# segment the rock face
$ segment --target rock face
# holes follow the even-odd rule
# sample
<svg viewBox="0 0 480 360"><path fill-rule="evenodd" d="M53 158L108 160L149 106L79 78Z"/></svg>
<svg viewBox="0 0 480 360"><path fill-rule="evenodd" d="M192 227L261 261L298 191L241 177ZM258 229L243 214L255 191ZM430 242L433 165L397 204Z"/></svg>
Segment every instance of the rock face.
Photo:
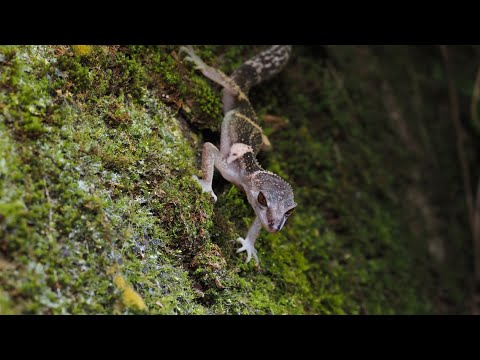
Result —
<svg viewBox="0 0 480 360"><path fill-rule="evenodd" d="M364 71L356 77L340 70L342 60L349 61L353 54L334 48L330 54L340 60L337 68L310 48L295 49L291 64L282 74L252 91L251 99L272 144L272 151L259 155L263 166L290 180L299 206L279 234L260 234L257 247L262 260L261 269L246 263L243 254L236 254L236 239L247 231L253 213L241 191L216 176L217 204L199 190L191 175L198 174L202 141L218 141L218 130L223 116L220 90L178 59L176 46L1 46L0 53L0 314L343 314L464 312L462 282L468 271L464 263L446 264L452 276L443 274L429 256L424 232L410 222L411 206L403 201L411 159L387 124L382 99L373 99L370 92L372 74ZM198 46L202 58L228 72L261 48L254 46ZM446 310L438 304L438 292L450 292L448 302L456 304ZM469 235L460 222L451 224L450 236ZM466 243L455 243L456 254L464 255Z"/></svg>

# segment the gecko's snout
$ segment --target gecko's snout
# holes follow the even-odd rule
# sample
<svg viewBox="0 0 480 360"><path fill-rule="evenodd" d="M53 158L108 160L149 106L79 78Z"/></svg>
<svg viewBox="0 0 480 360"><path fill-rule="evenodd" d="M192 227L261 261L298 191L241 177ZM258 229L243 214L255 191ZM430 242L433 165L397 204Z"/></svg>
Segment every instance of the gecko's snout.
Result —
<svg viewBox="0 0 480 360"><path fill-rule="evenodd" d="M282 226L282 224L275 225L274 223L269 223L268 226L267 231L271 233L275 233L281 230Z"/></svg>

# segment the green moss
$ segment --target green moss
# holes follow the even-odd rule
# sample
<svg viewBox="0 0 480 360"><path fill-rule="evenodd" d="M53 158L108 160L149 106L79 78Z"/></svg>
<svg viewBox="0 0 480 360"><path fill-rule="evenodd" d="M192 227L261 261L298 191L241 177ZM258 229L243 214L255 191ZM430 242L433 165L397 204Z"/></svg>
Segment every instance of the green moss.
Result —
<svg viewBox="0 0 480 360"><path fill-rule="evenodd" d="M129 100L131 96L121 97L103 96L96 83L104 80L99 71L92 77L86 75L84 64L68 60L69 67L64 67L66 54L60 55L58 63L51 58L54 48L19 48L18 53L30 60L33 69L27 73L18 67L24 86L37 86L28 93L32 97L21 102L2 101L10 106L3 120L10 117L15 120L19 111L24 111L25 104L39 104L39 94L50 94L52 107L40 125L45 134L40 137L17 138L18 142L12 144L10 134L17 131L14 121L2 121L2 135L8 142L2 142L2 150L10 155L2 162L3 185L7 187L1 194L10 194L16 186L23 199L2 196L2 248L9 259L15 259L15 268L1 273L6 292L15 292L20 311L28 313L88 313L131 312L129 308L122 307L122 291L115 287L107 269L118 263L132 286L146 291L146 283L158 287L153 275L131 277L135 270L156 269L163 265L171 267L178 276L179 284L166 284L160 297L193 297L186 273L181 267L182 261L173 256L166 255L162 262L161 246L168 255L179 245L171 240L172 234L182 234L188 244L192 236L199 236L196 229L203 224L191 219L202 207L201 203L192 207L193 202L180 193L181 189L195 193L195 186L189 178L191 171L185 171L190 164L193 153L181 137L181 133L175 120L167 109L152 98L142 100L149 110ZM170 226L159 220L160 214L173 216L164 212L173 202L181 202L183 210L188 204L193 213L184 210L180 214L184 219L183 223ZM150 253L141 261L127 251L141 245L143 241L149 243ZM2 92L3 97L27 93L20 83L14 88ZM195 312L198 307L189 303L185 308L175 305L169 311ZM104 63L110 61L111 54L91 53ZM87 90L87 85L92 85L92 98L77 97ZM39 81L38 77L45 72L50 76L50 82ZM59 81L56 77L78 80L74 86L68 82ZM71 101L65 103L63 99L68 90L72 92ZM192 228L185 232L182 225L189 223ZM122 66L128 67L132 63L125 61ZM178 186L175 196L170 190ZM50 57L51 64L41 60ZM19 222L29 226L19 227ZM54 89L60 84L64 87Z"/></svg>
<svg viewBox="0 0 480 360"><path fill-rule="evenodd" d="M97 47L86 57L81 57L80 59L68 50L61 55L57 57L58 68L57 73L61 76L57 81L56 85L62 85L67 91L74 92L77 99L85 100L88 91L88 101L95 101L103 96L109 95L120 96L124 93L128 94L133 100L141 103L145 90L143 83L145 79L145 74L140 64L133 58L117 47Z"/></svg>

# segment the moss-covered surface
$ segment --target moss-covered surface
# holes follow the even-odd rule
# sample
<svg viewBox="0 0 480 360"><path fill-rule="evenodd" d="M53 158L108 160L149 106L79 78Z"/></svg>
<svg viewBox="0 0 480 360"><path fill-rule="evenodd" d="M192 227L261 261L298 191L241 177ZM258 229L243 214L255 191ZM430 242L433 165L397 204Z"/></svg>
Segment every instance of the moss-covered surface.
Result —
<svg viewBox="0 0 480 360"><path fill-rule="evenodd" d="M4 46L0 48L0 313L81 314L97 313L132 314L348 314L465 312L466 282L470 263L452 262L438 267L429 254L423 231L415 233L410 225L411 205L404 200L412 169L412 159L387 121L381 96L371 96L376 80L367 70L360 72L353 62L360 49L333 48L328 55L313 48L296 48L290 65L282 74L252 91L251 98L274 150L260 155L260 162L292 183L299 206L278 235L262 232L257 244L261 267L244 263L245 253L236 254L236 237L244 235L254 216L242 193L216 175L214 187L219 198L215 205L190 178L198 172L202 140L217 141L222 115L220 89L180 60L177 46L24 46ZM259 50L261 46L197 46L197 50L207 62L228 72ZM460 219L450 224L448 236L457 238L456 252L465 255L469 235ZM439 292L447 294L448 309L439 305ZM449 129L437 129L439 134Z"/></svg>

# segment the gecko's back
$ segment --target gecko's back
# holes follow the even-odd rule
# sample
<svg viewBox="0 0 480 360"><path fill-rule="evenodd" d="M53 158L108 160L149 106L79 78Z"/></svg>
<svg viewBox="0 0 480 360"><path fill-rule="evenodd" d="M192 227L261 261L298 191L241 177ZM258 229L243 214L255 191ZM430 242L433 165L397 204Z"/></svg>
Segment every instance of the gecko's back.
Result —
<svg viewBox="0 0 480 360"><path fill-rule="evenodd" d="M231 92L228 88L224 88L223 93L223 99L224 111L226 115L223 126L228 129L230 144L241 143L251 146L256 156L262 147L268 146L268 139L263 135L263 131L258 124L257 116L248 98L248 92L253 86L257 85L270 78L281 71L288 62L291 52L291 45L275 45L260 53L254 57L248 60L240 66L231 74L230 78L241 91L240 95Z"/></svg>

